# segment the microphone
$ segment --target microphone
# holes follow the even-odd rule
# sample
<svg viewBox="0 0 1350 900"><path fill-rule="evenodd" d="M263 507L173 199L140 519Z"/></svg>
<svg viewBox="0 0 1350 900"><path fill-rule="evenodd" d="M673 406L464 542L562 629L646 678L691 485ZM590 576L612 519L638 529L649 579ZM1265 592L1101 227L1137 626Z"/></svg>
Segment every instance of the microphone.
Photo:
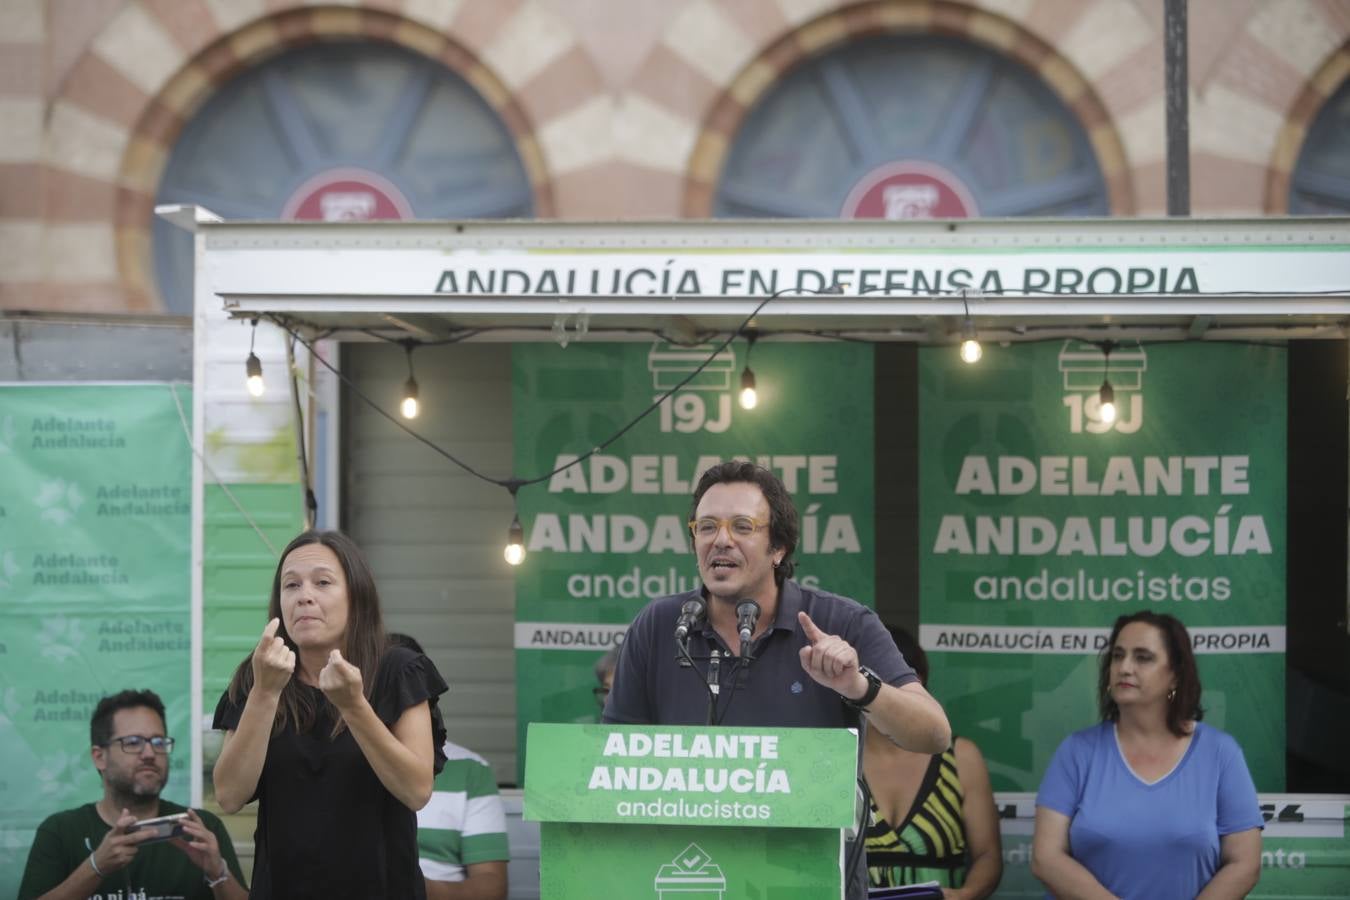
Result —
<svg viewBox="0 0 1350 900"><path fill-rule="evenodd" d="M675 640L684 642L690 631L702 623L706 615L706 603L701 597L696 597L683 602L675 629Z"/></svg>
<svg viewBox="0 0 1350 900"><path fill-rule="evenodd" d="M761 614L761 606L751 598L737 602L736 609L740 642L744 645L750 643L758 620Z"/></svg>

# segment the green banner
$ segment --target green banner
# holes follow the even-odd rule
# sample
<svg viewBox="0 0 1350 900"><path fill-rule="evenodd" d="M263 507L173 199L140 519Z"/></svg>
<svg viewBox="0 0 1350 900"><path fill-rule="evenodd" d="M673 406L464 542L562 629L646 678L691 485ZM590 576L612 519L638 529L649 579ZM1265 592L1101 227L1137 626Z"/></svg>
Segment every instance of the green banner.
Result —
<svg viewBox="0 0 1350 900"><path fill-rule="evenodd" d="M1096 722L1096 658L1117 616L1147 609L1177 615L1191 630L1203 684L1206 721L1233 734L1243 748L1258 789L1284 789L1284 700L1286 457L1286 353L1280 348L1206 344L1118 346L1108 356L1096 345L1067 341L991 348L977 366L964 365L946 347L920 350L920 640L932 657L930 689L942 700L957 733L975 739L985 753L996 789L1034 791L1055 748L1068 733ZM1112 384L1119 416L1108 424L1101 412L1099 389L1105 380Z"/></svg>
<svg viewBox="0 0 1350 900"><path fill-rule="evenodd" d="M648 600L699 586L686 525L696 478L712 464L735 457L755 459L778 472L793 495L803 520L797 578L873 605L873 355L854 346L823 344L758 344L751 362L758 386L758 405L748 411L736 401L746 346L739 343L718 354L693 380L605 450L519 493L519 513L526 532L528 554L516 574L517 718L521 748L529 722L596 722L593 665L601 653L621 640L626 624ZM513 351L515 472L526 479L558 469L612 436L708 358L714 348L655 344L514 345Z"/></svg>
<svg viewBox="0 0 1350 900"><path fill-rule="evenodd" d="M182 412L191 410L191 387L163 385L99 386L0 386L0 760L0 897L16 893L35 826L50 813L97 799L103 789L89 754L89 719L100 696L128 688L155 690L166 703L169 734L178 739L164 796L185 804L189 793L189 764L194 731L190 726L190 449Z"/></svg>
<svg viewBox="0 0 1350 900"><path fill-rule="evenodd" d="M776 900L842 900L843 845L840 831L821 829L673 826L646 825L637 833L632 825L543 822L541 826L540 896L552 900L594 900L598 897L628 900L729 900L733 898L772 898Z"/></svg>
<svg viewBox="0 0 1350 900"><path fill-rule="evenodd" d="M847 829L853 825L857 746L857 733L846 729L773 729L534 724L529 727L530 745L547 748L547 753L532 755L527 767L524 815L528 820L552 821Z"/></svg>
<svg viewBox="0 0 1350 900"><path fill-rule="evenodd" d="M842 829L853 827L858 734L844 729L780 729L534 724L529 727L530 752L525 784L524 817L540 823L541 896L552 898L650 897L656 900L719 900L724 897L779 897L806 900L842 896Z"/></svg>

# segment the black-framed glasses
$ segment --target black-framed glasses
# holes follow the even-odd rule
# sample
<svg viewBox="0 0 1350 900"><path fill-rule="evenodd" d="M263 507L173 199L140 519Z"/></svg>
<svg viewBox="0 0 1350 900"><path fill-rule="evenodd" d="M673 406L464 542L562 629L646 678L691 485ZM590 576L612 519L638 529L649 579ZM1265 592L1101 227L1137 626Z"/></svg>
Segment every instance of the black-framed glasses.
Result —
<svg viewBox="0 0 1350 900"><path fill-rule="evenodd" d="M714 536L721 528L726 527L729 533L738 537L749 537L761 529L769 526L769 522L762 521L750 516L741 515L729 518L701 517L687 522L691 532L695 537L706 538Z"/></svg>
<svg viewBox="0 0 1350 900"><path fill-rule="evenodd" d="M129 735L121 737L112 738L101 746L110 747L113 743L118 744L123 752L130 754L140 754L147 743L157 755L165 755L171 753L175 742L173 738L157 736L149 737L138 735Z"/></svg>

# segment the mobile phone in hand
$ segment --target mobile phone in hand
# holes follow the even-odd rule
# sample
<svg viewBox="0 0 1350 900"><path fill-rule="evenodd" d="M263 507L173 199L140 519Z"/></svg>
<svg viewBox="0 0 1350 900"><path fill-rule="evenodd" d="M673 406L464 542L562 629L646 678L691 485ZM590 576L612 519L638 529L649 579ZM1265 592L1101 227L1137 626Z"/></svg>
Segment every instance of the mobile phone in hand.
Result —
<svg viewBox="0 0 1350 900"><path fill-rule="evenodd" d="M128 833L138 833L145 830L150 830L154 835L146 839L141 843L151 843L169 840L185 835L183 824L188 818L187 812L153 818L137 821L128 829Z"/></svg>

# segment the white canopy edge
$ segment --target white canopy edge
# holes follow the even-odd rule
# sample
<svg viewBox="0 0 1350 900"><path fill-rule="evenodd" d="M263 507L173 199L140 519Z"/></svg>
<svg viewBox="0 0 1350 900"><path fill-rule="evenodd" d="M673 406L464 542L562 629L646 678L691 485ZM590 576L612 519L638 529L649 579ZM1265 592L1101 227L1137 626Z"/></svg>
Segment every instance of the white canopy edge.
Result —
<svg viewBox="0 0 1350 900"><path fill-rule="evenodd" d="M968 316L985 336L1000 340L1042 339L1060 334L1150 337L1158 340L1345 338L1350 317L1350 218L1177 219L767 220L683 220L652 222L440 221L339 223L227 222L198 207L159 207L159 214L197 232L201 247L198 274L231 318L282 318L295 326L367 340L373 332L426 338L460 334L475 339L525 339L564 320L584 321L591 332L662 334L685 340L735 329L763 302L750 326L767 333L939 342L951 339Z"/></svg>

